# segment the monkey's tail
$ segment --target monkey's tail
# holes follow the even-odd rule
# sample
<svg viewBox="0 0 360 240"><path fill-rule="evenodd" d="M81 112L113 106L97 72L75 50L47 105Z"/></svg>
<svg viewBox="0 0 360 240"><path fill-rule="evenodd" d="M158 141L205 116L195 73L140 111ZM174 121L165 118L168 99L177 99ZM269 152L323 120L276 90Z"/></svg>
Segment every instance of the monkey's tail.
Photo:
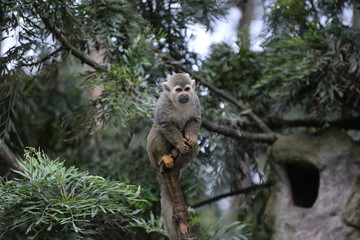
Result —
<svg viewBox="0 0 360 240"><path fill-rule="evenodd" d="M179 238L177 230L177 228L174 221L173 220L173 205L171 200L170 195L167 189L162 176L158 173L158 174L157 178L160 185L161 197L161 213L164 221L164 225L170 240L178 240Z"/></svg>

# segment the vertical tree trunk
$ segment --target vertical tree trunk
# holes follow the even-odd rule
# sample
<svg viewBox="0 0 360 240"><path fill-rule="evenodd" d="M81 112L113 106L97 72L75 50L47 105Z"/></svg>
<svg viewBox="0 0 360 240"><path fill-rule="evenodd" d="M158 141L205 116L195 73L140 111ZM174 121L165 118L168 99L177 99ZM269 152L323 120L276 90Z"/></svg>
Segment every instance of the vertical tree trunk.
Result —
<svg viewBox="0 0 360 240"><path fill-rule="evenodd" d="M241 11L242 15L239 21L238 28L238 30L242 32L241 43L244 47L249 47L250 45L250 40L249 27L252 20L254 16L255 4L255 0L240 0L238 4L238 6Z"/></svg>
<svg viewBox="0 0 360 240"><path fill-rule="evenodd" d="M0 55L2 58L2 41L0 40ZM1 39L3 34L1 30L0 31L0 38ZM0 20L0 28L2 23L0 18ZM2 14L0 11L0 16Z"/></svg>
<svg viewBox="0 0 360 240"><path fill-rule="evenodd" d="M353 15L352 19L353 29L360 30L360 3L356 0L352 0L353 8Z"/></svg>
<svg viewBox="0 0 360 240"><path fill-rule="evenodd" d="M253 185L251 175L250 160L248 155L246 154L243 156L240 152L236 158L237 165L236 170L236 174L233 181L234 181L233 186L233 187L235 191L241 189L252 186ZM227 213L228 221L232 222L238 220L244 206L247 195L245 194L240 194L242 195L237 195L231 198L231 206L228 210Z"/></svg>
<svg viewBox="0 0 360 240"><path fill-rule="evenodd" d="M179 178L181 169L189 160L187 155L180 154L175 160L175 164L173 168L169 169L165 169L164 164L160 165L159 171L164 181L165 186L170 196L170 201L171 199L173 210L173 214L172 219L175 223L177 233L178 231L179 240L196 240L195 236L192 234L189 219L187 208L183 195Z"/></svg>
<svg viewBox="0 0 360 240"><path fill-rule="evenodd" d="M4 13L4 8L5 8L3 4L0 3L0 29L2 29L4 28L3 24L5 16ZM0 52L0 57L2 57L2 40L0 40ZM3 34L2 30L0 30L0 39L3 37Z"/></svg>

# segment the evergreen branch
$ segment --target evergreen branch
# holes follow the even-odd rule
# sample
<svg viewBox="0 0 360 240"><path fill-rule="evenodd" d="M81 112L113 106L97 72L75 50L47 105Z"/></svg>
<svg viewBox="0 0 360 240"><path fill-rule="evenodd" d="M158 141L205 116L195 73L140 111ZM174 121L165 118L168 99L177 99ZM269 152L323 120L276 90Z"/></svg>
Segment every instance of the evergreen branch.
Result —
<svg viewBox="0 0 360 240"><path fill-rule="evenodd" d="M72 53L72 55L73 55L79 59L84 63L88 65L96 70L100 72L105 72L106 68L100 65L95 61L89 57L85 55L71 44L66 37L57 30L55 26L51 23L49 19L44 16L38 9L39 9L39 5L34 3L34 6L38 14L43 22L45 26L62 45L63 47Z"/></svg>
<svg viewBox="0 0 360 240"><path fill-rule="evenodd" d="M191 206L193 208L198 208L205 205L221 200L221 199L237 195L241 194L245 194L261 189L270 187L272 184L271 182L267 182L262 184L254 185L240 189L226 193L218 195L212 198L202 201Z"/></svg>
<svg viewBox="0 0 360 240"><path fill-rule="evenodd" d="M241 110L243 111L248 109L250 108L240 102L235 98L228 93L218 88L204 79L193 71L184 67L181 63L182 62L177 61L172 57L168 54L163 53L159 49L153 48L153 49L166 59L174 66L179 70L188 73L202 85L208 88L209 90L233 104ZM250 111L249 112L248 114L250 117L261 130L266 133L273 133L273 132L262 119L259 118L254 112Z"/></svg>
<svg viewBox="0 0 360 240"><path fill-rule="evenodd" d="M212 122L211 121L204 118L202 118L202 127L212 132L218 133L226 136L241 140L245 139L253 141L267 143L271 144L276 141L279 137L279 135L274 133L255 133L241 132L235 129L217 124Z"/></svg>

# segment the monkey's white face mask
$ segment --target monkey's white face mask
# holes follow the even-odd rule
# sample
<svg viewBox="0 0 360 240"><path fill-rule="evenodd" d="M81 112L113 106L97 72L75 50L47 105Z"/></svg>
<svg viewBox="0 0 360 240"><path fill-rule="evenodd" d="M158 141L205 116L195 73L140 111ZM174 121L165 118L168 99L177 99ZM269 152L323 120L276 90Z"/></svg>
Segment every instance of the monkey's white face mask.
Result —
<svg viewBox="0 0 360 240"><path fill-rule="evenodd" d="M163 89L164 91L169 97L175 106L177 106L181 107L181 105L187 105L185 104L191 102L191 97L192 99L195 84L195 80L191 80L191 84L171 86L168 82L164 82L163 85Z"/></svg>

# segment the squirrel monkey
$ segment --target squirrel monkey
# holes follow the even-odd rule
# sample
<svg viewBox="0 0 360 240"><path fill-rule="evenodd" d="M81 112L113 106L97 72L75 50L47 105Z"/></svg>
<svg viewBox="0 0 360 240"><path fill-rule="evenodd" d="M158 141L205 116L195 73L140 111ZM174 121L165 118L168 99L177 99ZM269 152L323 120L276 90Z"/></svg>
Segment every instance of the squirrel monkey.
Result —
<svg viewBox="0 0 360 240"><path fill-rule="evenodd" d="M163 161L166 168L172 168L174 163L172 157L168 156L171 152L175 157L178 153L194 155L197 153L197 135L200 127L201 121L200 105L199 100L195 92L195 80L193 80L186 74L181 74L177 73L170 76L167 81L162 84L163 91L158 100L155 110L155 122L148 136L147 147L148 152L151 163L157 168Z"/></svg>
<svg viewBox="0 0 360 240"><path fill-rule="evenodd" d="M172 75L162 84L163 90L157 102L155 110L155 122L148 136L147 143L147 149L150 161L157 169L162 162L166 168L172 168L174 165L174 159L180 153L188 155L188 161L196 155L198 150L197 137L201 122L201 116L199 99L195 92L195 80L192 80L188 74L182 74L178 73ZM161 191L161 205L162 213L165 223L165 227L171 240L177 240L178 238L175 224L172 219L173 212L171 199L164 184L163 179L158 171L158 179Z"/></svg>

